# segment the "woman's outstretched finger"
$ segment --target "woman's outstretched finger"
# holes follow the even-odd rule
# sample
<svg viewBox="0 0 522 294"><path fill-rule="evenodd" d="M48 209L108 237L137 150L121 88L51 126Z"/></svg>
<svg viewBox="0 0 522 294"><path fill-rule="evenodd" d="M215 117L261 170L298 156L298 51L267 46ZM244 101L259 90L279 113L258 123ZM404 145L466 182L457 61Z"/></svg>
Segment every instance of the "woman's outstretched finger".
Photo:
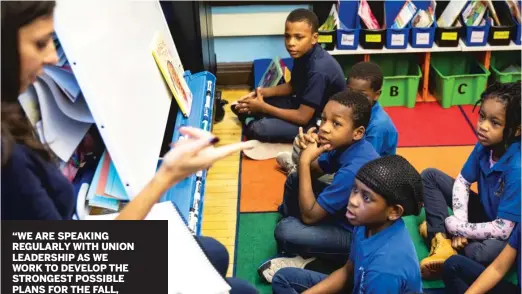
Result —
<svg viewBox="0 0 522 294"><path fill-rule="evenodd" d="M211 139L209 138L216 137L211 133L206 131L198 128L190 127L181 127L179 130L179 131L182 135L187 136L187 135L193 138L199 139L200 138L206 138Z"/></svg>

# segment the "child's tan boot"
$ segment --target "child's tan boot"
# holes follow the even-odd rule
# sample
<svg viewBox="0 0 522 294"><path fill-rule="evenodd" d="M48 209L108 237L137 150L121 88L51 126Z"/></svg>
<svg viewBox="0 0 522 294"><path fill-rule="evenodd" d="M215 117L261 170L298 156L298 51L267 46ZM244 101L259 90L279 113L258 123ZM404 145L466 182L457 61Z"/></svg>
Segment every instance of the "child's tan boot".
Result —
<svg viewBox="0 0 522 294"><path fill-rule="evenodd" d="M427 226L427 222L425 221L421 223L418 228L419 229L419 233L420 235L423 239L427 239L428 237Z"/></svg>
<svg viewBox="0 0 522 294"><path fill-rule="evenodd" d="M444 262L450 257L457 254L456 250L452 247L451 240L444 237L442 233L437 233L431 242L431 250L429 256L423 259L420 263L422 278L427 280L440 279Z"/></svg>

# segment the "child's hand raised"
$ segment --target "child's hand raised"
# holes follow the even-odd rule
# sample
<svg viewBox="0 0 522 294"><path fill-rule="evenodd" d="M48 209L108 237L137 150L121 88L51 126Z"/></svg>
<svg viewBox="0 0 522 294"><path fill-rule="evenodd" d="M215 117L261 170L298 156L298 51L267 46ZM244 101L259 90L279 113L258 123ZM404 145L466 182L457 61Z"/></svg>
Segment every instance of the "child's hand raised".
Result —
<svg viewBox="0 0 522 294"><path fill-rule="evenodd" d="M297 137L295 139L295 143L299 148L303 150L306 149L309 144L317 144L318 142L318 135L314 132L316 128L314 127L310 128L305 135L302 127L299 127L299 133Z"/></svg>
<svg viewBox="0 0 522 294"><path fill-rule="evenodd" d="M331 146L330 144L327 144L319 146L318 143L311 143L307 145L306 149L302 150L300 156L300 164L304 165L308 165L315 160L323 153L330 150Z"/></svg>

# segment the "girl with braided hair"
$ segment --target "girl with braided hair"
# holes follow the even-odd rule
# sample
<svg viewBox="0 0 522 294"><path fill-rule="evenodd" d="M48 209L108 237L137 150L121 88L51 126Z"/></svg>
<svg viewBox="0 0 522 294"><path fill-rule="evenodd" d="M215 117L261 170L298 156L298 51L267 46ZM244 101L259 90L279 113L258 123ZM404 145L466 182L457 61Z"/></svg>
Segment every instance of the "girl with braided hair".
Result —
<svg viewBox="0 0 522 294"><path fill-rule="evenodd" d="M488 265L504 248L516 224L520 222L521 172L521 144L520 139L521 129L521 82L503 84L496 83L487 88L476 105L480 104L479 117L476 130L478 141L461 172L455 180L442 172L434 169L425 170L422 174L424 185L424 203L428 228L420 231L431 244L430 255L420 262L423 279L439 278L445 261L462 249L465 256L483 265ZM470 185L478 181L478 195L470 190ZM452 208L454 215L449 217L447 207Z"/></svg>

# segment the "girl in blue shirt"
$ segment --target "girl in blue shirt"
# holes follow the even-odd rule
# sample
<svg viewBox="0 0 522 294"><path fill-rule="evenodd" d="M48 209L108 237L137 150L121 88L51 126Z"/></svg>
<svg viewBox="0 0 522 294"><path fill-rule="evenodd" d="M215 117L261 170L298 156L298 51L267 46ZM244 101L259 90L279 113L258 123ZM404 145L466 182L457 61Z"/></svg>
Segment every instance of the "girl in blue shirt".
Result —
<svg viewBox="0 0 522 294"><path fill-rule="evenodd" d="M434 169L427 170L422 173L424 184L424 204L426 212L428 241L432 243L430 255L421 261L421 271L425 279L440 277L443 262L461 250L468 258L487 266L503 249L516 224L520 220L521 168L520 132L521 120L521 82L503 84L494 84L487 88L477 103L480 104L477 132L478 142L461 171L455 180L442 172ZM478 182L478 195L470 190L470 184ZM453 209L454 216L448 216L448 207Z"/></svg>
<svg viewBox="0 0 522 294"><path fill-rule="evenodd" d="M53 163L53 156L49 149L36 138L34 129L24 114L17 100L18 96L32 84L43 71L44 65L55 65L58 59L52 38L54 29L53 24L54 1L1 1L1 39L2 43L1 58L2 62L1 101L1 211L3 220L51 220L72 219L75 203L72 186ZM183 128L179 131L188 138L171 149L164 157L163 163L153 178L120 213L117 219L138 220L144 219L152 207L169 188L191 174L207 168L217 160L246 147L245 142L216 148L212 146L218 141L215 136L202 130L190 128ZM224 277L228 263L228 255L225 247L213 239L200 237L198 240L211 261L220 261L215 266ZM256 291L241 281L229 280L234 293L255 293Z"/></svg>

